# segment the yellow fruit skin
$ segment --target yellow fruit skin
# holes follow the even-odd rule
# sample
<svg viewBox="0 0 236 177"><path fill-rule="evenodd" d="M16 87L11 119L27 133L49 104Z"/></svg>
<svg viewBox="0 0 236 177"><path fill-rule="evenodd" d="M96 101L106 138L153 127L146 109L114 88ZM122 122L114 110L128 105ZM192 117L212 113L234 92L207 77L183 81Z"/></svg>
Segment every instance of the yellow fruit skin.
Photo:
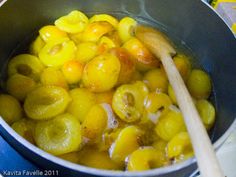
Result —
<svg viewBox="0 0 236 177"><path fill-rule="evenodd" d="M96 148L100 151L109 151L110 148L112 144L117 138L120 132L124 127L121 126L120 128L113 129L113 131L105 131L102 135L102 139L100 139L100 141L95 144Z"/></svg>
<svg viewBox="0 0 236 177"><path fill-rule="evenodd" d="M172 103L168 95L165 94L160 92L159 93L153 92L152 93L148 93L150 94L146 97L144 105L147 111L153 113L157 112L159 109L163 109L165 110L169 109L169 107Z"/></svg>
<svg viewBox="0 0 236 177"><path fill-rule="evenodd" d="M176 66L184 81L188 81L187 80L190 74L191 70L191 64L189 58L187 56L180 54L176 55L173 59L173 60Z"/></svg>
<svg viewBox="0 0 236 177"><path fill-rule="evenodd" d="M101 54L106 52L110 49L115 48L113 47L118 47L112 39L106 36L102 36L98 42L98 53Z"/></svg>
<svg viewBox="0 0 236 177"><path fill-rule="evenodd" d="M153 147L159 151L164 152L165 154L166 150L167 142L161 139L159 139L155 141L152 145L152 147Z"/></svg>
<svg viewBox="0 0 236 177"><path fill-rule="evenodd" d="M76 59L82 63L86 63L96 56L97 54L98 47L96 43L90 42L82 42L77 45L76 58Z"/></svg>
<svg viewBox="0 0 236 177"><path fill-rule="evenodd" d="M114 91L112 90L110 91L98 93L96 93L96 100L97 104L107 103L111 105L112 105L112 101L114 93Z"/></svg>
<svg viewBox="0 0 236 177"><path fill-rule="evenodd" d="M55 20L54 25L47 25L40 28L39 33L29 47L28 54L20 54L9 60L7 80L5 84L6 90L10 95L0 94L0 114L19 135L46 152L77 164L99 169L137 172L174 164L184 160L194 155L190 140L172 87L169 82L161 61L135 36L135 29L138 24L134 18L126 17L119 20L109 14L97 14L89 18L79 10L75 10ZM212 87L210 77L205 71L198 69L192 69L190 59L187 55L178 53L173 57L173 61L187 86L206 129L208 130L214 125L216 112L214 106L207 100L210 95Z"/></svg>
<svg viewBox="0 0 236 177"><path fill-rule="evenodd" d="M68 104L71 100L70 96L69 95L66 90L60 87L52 86L41 86L29 93L26 98L24 104L24 109L28 117L29 117L36 120L42 120L49 119L60 114L64 112Z"/></svg>
<svg viewBox="0 0 236 177"><path fill-rule="evenodd" d="M139 148L140 144L141 137L142 135L142 131L138 128L135 126L130 126L126 127L122 130L120 132L116 140L115 141L111 146L109 150L109 153L112 160L117 163L121 164L125 162L126 157L134 151Z"/></svg>
<svg viewBox="0 0 236 177"><path fill-rule="evenodd" d="M24 100L28 93L32 91L32 90L36 88L36 84L34 80L32 78L19 74L13 74L7 81L6 86L7 92L16 98L20 101L24 101Z"/></svg>
<svg viewBox="0 0 236 177"><path fill-rule="evenodd" d="M88 20L87 16L83 13L79 11L75 10L73 11L71 11L68 15L60 17L60 18L55 21L55 25L60 29L63 31L70 33L78 33L83 31L87 25L88 24Z"/></svg>
<svg viewBox="0 0 236 177"><path fill-rule="evenodd" d="M159 68L151 70L146 73L145 74L143 79L144 83L146 83L150 90L153 91L157 91L166 93L167 92L168 84L168 80L166 74L160 69Z"/></svg>
<svg viewBox="0 0 236 177"><path fill-rule="evenodd" d="M153 93L149 93L147 97L145 98L144 105L146 112L147 110L147 115L148 119L152 120L155 124L157 122L160 116L168 112L169 111L169 107L172 103L171 100L168 95L165 94L160 92L159 93L151 92Z"/></svg>
<svg viewBox="0 0 236 177"><path fill-rule="evenodd" d="M23 115L22 110L22 109L19 102L13 97L9 95L5 94L0 94L0 115L7 123L11 125L13 123L21 119Z"/></svg>
<svg viewBox="0 0 236 177"><path fill-rule="evenodd" d="M72 84L78 83L81 80L84 66L82 63L77 60L71 60L67 62L62 66L62 69L61 69L64 76L67 82L67 83Z"/></svg>
<svg viewBox="0 0 236 177"><path fill-rule="evenodd" d="M134 122L140 120L143 114L144 108L144 99L148 94L148 90L144 83L140 81L138 81L133 84L129 84L123 85L117 88L113 97L112 103L112 107L115 112L119 117L121 119L126 122Z"/></svg>
<svg viewBox="0 0 236 177"><path fill-rule="evenodd" d="M101 136L103 132L106 128L108 119L106 111L104 109L101 105L94 105L89 111L86 116L82 124L82 135L88 139L89 143L94 143L98 141L100 141Z"/></svg>
<svg viewBox="0 0 236 177"><path fill-rule="evenodd" d="M21 119L13 123L11 127L20 135L28 141L33 144L35 143L33 136L34 135L35 123L34 121L24 118Z"/></svg>
<svg viewBox="0 0 236 177"><path fill-rule="evenodd" d="M199 113L204 125L208 131L211 127L212 127L215 121L215 109L213 105L207 100L203 99L196 101L196 107Z"/></svg>
<svg viewBox="0 0 236 177"><path fill-rule="evenodd" d="M106 14L99 14L92 16L89 20L90 23L101 21L105 21L109 23L115 28L117 28L119 22L118 21L116 18L110 15Z"/></svg>
<svg viewBox="0 0 236 177"><path fill-rule="evenodd" d="M181 132L177 134L168 142L167 147L167 152L168 158L172 158L177 157L183 153L186 148L191 148L191 142L189 136L187 132Z"/></svg>
<svg viewBox="0 0 236 177"><path fill-rule="evenodd" d="M162 152L152 147L141 147L135 151L128 157L127 162L128 160L127 169L129 171L139 171L148 170L153 168L157 168L163 166L165 161L165 154Z"/></svg>
<svg viewBox="0 0 236 177"><path fill-rule="evenodd" d="M108 153L106 152L99 151L93 148L87 147L83 149L78 153L79 160L78 161L79 164L91 167L100 169L115 170L121 170L123 169L121 165L118 164L111 160Z"/></svg>
<svg viewBox="0 0 236 177"><path fill-rule="evenodd" d="M67 90L68 89L68 85L65 78L63 74L59 69L51 67L49 67L45 69L44 70L41 75L40 78L40 82L41 80L42 85L47 86L56 86L61 87Z"/></svg>
<svg viewBox="0 0 236 177"><path fill-rule="evenodd" d="M128 50L128 51L131 55L134 60L134 61L136 64L137 69L142 71L146 71L149 69L158 67L160 63L160 61L156 58L154 56L136 37L133 37L129 39L129 40L124 43L123 47Z"/></svg>
<svg viewBox="0 0 236 177"><path fill-rule="evenodd" d="M162 116L161 116L156 125L155 130L158 136L163 139L163 140L168 141L172 138L178 133L186 130L183 118L181 112L173 110L170 110L170 111Z"/></svg>
<svg viewBox="0 0 236 177"><path fill-rule="evenodd" d="M116 30L111 32L110 32L107 34L105 35L108 37L115 43L115 45L120 47L122 44L122 42L119 36L117 31Z"/></svg>
<svg viewBox="0 0 236 177"><path fill-rule="evenodd" d="M211 92L212 87L211 85L211 81L209 76L205 71L196 69L193 69L188 79L187 84L188 89L190 93L194 98L201 99L207 99L209 96Z"/></svg>
<svg viewBox="0 0 236 177"><path fill-rule="evenodd" d="M78 88L71 90L69 93L72 99L71 103L69 104L67 108L67 112L72 114L73 115L82 123L84 120L88 112L92 106L96 104L96 98L94 94L86 89L82 88Z"/></svg>
<svg viewBox="0 0 236 177"><path fill-rule="evenodd" d="M40 36L46 43L50 41L56 40L60 38L64 38L68 37L66 32L62 31L58 28L55 26L51 25L47 25L47 26L42 27L39 31Z"/></svg>
<svg viewBox="0 0 236 177"><path fill-rule="evenodd" d="M99 39L104 35L114 30L113 26L109 23L105 21L99 21L97 22L89 23L86 28L83 32L82 41L94 42L98 42Z"/></svg>
<svg viewBox="0 0 236 177"><path fill-rule="evenodd" d="M39 53L42 48L44 47L45 43L41 37L39 36L37 36L35 40L31 43L30 48L30 53L33 55L38 56Z"/></svg>
<svg viewBox="0 0 236 177"><path fill-rule="evenodd" d="M69 40L69 38L61 38L51 41L49 41L41 50L39 54L39 57L42 62L45 66L52 67L58 67L62 66L65 62L75 58L76 47L73 41Z"/></svg>
<svg viewBox="0 0 236 177"><path fill-rule="evenodd" d="M83 34L82 36L83 32L80 32L78 33L73 34L69 33L68 35L71 40L77 45L83 42L82 39L83 41Z"/></svg>
<svg viewBox="0 0 236 177"><path fill-rule="evenodd" d="M43 71L44 67L43 65L37 57L32 55L26 54L21 54L14 57L9 61L8 66L8 76L10 76L16 74L16 73L24 75L32 78L36 80L38 80L39 77L41 72Z"/></svg>
<svg viewBox="0 0 236 177"><path fill-rule="evenodd" d="M119 76L120 70L120 64L119 59L115 56L108 53L105 53L96 57L88 63L86 65L83 72L82 81L85 87L94 92L102 92L107 91L113 88L116 84Z"/></svg>
<svg viewBox="0 0 236 177"><path fill-rule="evenodd" d="M129 83L130 82L135 71L135 65L131 58L131 56L126 49L118 47L114 48L113 48L108 52L116 56L119 60L121 65L119 77L117 83L117 85Z"/></svg>
<svg viewBox="0 0 236 177"><path fill-rule="evenodd" d="M35 133L34 137L37 145L38 146L42 149L54 155L59 155L79 150L81 143L82 138L81 135L81 127L79 121L73 116L69 114L62 114L50 120L46 121L42 121L37 123L35 129Z"/></svg>
<svg viewBox="0 0 236 177"><path fill-rule="evenodd" d="M175 105L178 105L174 91L171 85L169 83L168 88L168 94L172 101Z"/></svg>
<svg viewBox="0 0 236 177"><path fill-rule="evenodd" d="M118 25L118 33L122 41L122 42L126 42L127 41L131 38L132 38L134 31L131 30L135 30L134 29L137 24L137 21L134 19L129 17L125 17L121 19Z"/></svg>

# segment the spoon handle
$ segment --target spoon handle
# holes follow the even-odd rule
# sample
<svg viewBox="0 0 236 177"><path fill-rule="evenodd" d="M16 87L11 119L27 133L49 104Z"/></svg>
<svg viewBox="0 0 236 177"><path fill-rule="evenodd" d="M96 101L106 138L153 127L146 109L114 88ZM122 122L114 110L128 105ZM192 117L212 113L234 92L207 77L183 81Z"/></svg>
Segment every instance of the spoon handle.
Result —
<svg viewBox="0 0 236 177"><path fill-rule="evenodd" d="M176 96L178 104L182 112L191 140L197 160L198 164L202 177L224 177L212 145L206 130L197 111L192 99L185 85L185 84L180 75L170 55L166 54L161 56L160 58L167 74L169 81L172 86Z"/></svg>

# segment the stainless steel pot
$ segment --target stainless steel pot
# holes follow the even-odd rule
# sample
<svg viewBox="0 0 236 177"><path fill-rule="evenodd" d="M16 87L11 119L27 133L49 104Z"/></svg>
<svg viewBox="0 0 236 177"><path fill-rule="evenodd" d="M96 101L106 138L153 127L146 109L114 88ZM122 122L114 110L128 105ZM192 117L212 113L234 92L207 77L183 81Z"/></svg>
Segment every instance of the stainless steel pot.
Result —
<svg viewBox="0 0 236 177"><path fill-rule="evenodd" d="M217 118L215 126L211 133L212 141L218 149L235 126L236 109L236 41L230 30L221 18L206 4L198 0L105 0L69 0L56 0L52 1L48 0L37 0L33 1L25 0L10 0L2 4L0 11L0 56L1 80L4 81L5 77L5 67L8 59L12 52L23 40L36 31L42 26L53 22L56 18L65 14L75 9L79 9L89 14L98 13L104 13L113 14L117 16L129 15L138 19L142 22L147 22L157 26L182 43L187 45L194 54L198 63L211 75L214 87L214 92L215 104L217 111ZM180 177L189 176L197 167L194 158L175 165L143 172L125 172L101 170L85 167L68 162L53 156L32 145L19 136L0 118L0 134L17 150L26 157L43 168L50 169L59 169L59 176L134 176L141 177L145 176L176 177Z"/></svg>

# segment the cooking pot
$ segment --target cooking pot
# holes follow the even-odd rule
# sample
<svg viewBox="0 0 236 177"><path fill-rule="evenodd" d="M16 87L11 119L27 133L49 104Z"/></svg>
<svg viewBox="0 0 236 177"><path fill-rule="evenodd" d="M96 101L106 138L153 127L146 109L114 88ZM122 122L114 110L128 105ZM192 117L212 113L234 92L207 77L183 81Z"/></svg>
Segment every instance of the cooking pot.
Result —
<svg viewBox="0 0 236 177"><path fill-rule="evenodd" d="M0 14L0 55L1 87L6 77L6 68L7 62L15 48L24 41L37 31L41 26L52 23L57 18L68 13L73 10L78 9L86 13L91 15L95 13L106 13L121 17L126 15L134 17L143 23L148 23L158 28L169 35L179 45L186 45L194 56L194 63L196 63L209 73L212 79L214 92L212 96L217 112L217 116L215 125L210 134L213 143L216 149L220 147L229 134L232 129L235 128L236 106L236 41L230 30L221 18L205 3L199 0L97 0L37 0L33 1L25 0L11 0L1 3ZM188 177L197 167L195 158L174 165L142 172L128 172L101 170L74 164L58 158L45 152L34 146L22 138L12 130L10 126L6 124L2 118L0 118L0 133L2 137L26 158L44 169L50 169L59 170L59 176L69 177L74 176L131 176L142 177L146 176L165 177Z"/></svg>

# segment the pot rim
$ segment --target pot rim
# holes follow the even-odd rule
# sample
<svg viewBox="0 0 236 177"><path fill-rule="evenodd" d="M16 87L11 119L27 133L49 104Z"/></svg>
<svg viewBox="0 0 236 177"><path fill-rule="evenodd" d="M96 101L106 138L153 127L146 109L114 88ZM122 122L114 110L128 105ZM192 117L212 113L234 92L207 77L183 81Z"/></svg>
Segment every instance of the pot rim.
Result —
<svg viewBox="0 0 236 177"><path fill-rule="evenodd" d="M15 132L4 120L0 115L0 129L2 125L2 127L11 137L27 149L41 157L56 164L78 172L88 173L93 175L102 176L112 176L116 177L121 176L129 176L127 177L136 176L136 177L149 176L160 175L168 173L173 172L186 167L196 162L196 158L194 157L179 163L171 165L164 167L138 172L120 171L108 170L98 169L84 166L67 161L60 158L52 155L42 150L29 142ZM236 119L235 117L233 122L230 126L225 132L213 145L216 150L218 150L228 137L235 128L236 130ZM206 5L209 8L214 11L213 7L210 6L207 2L203 1L201 2ZM219 18L230 28L225 21L220 15L216 13ZM2 0L0 3L0 9L3 4L7 2L7 0ZM231 31L232 32L232 36L233 36L233 32ZM11 144L10 142L7 143Z"/></svg>

